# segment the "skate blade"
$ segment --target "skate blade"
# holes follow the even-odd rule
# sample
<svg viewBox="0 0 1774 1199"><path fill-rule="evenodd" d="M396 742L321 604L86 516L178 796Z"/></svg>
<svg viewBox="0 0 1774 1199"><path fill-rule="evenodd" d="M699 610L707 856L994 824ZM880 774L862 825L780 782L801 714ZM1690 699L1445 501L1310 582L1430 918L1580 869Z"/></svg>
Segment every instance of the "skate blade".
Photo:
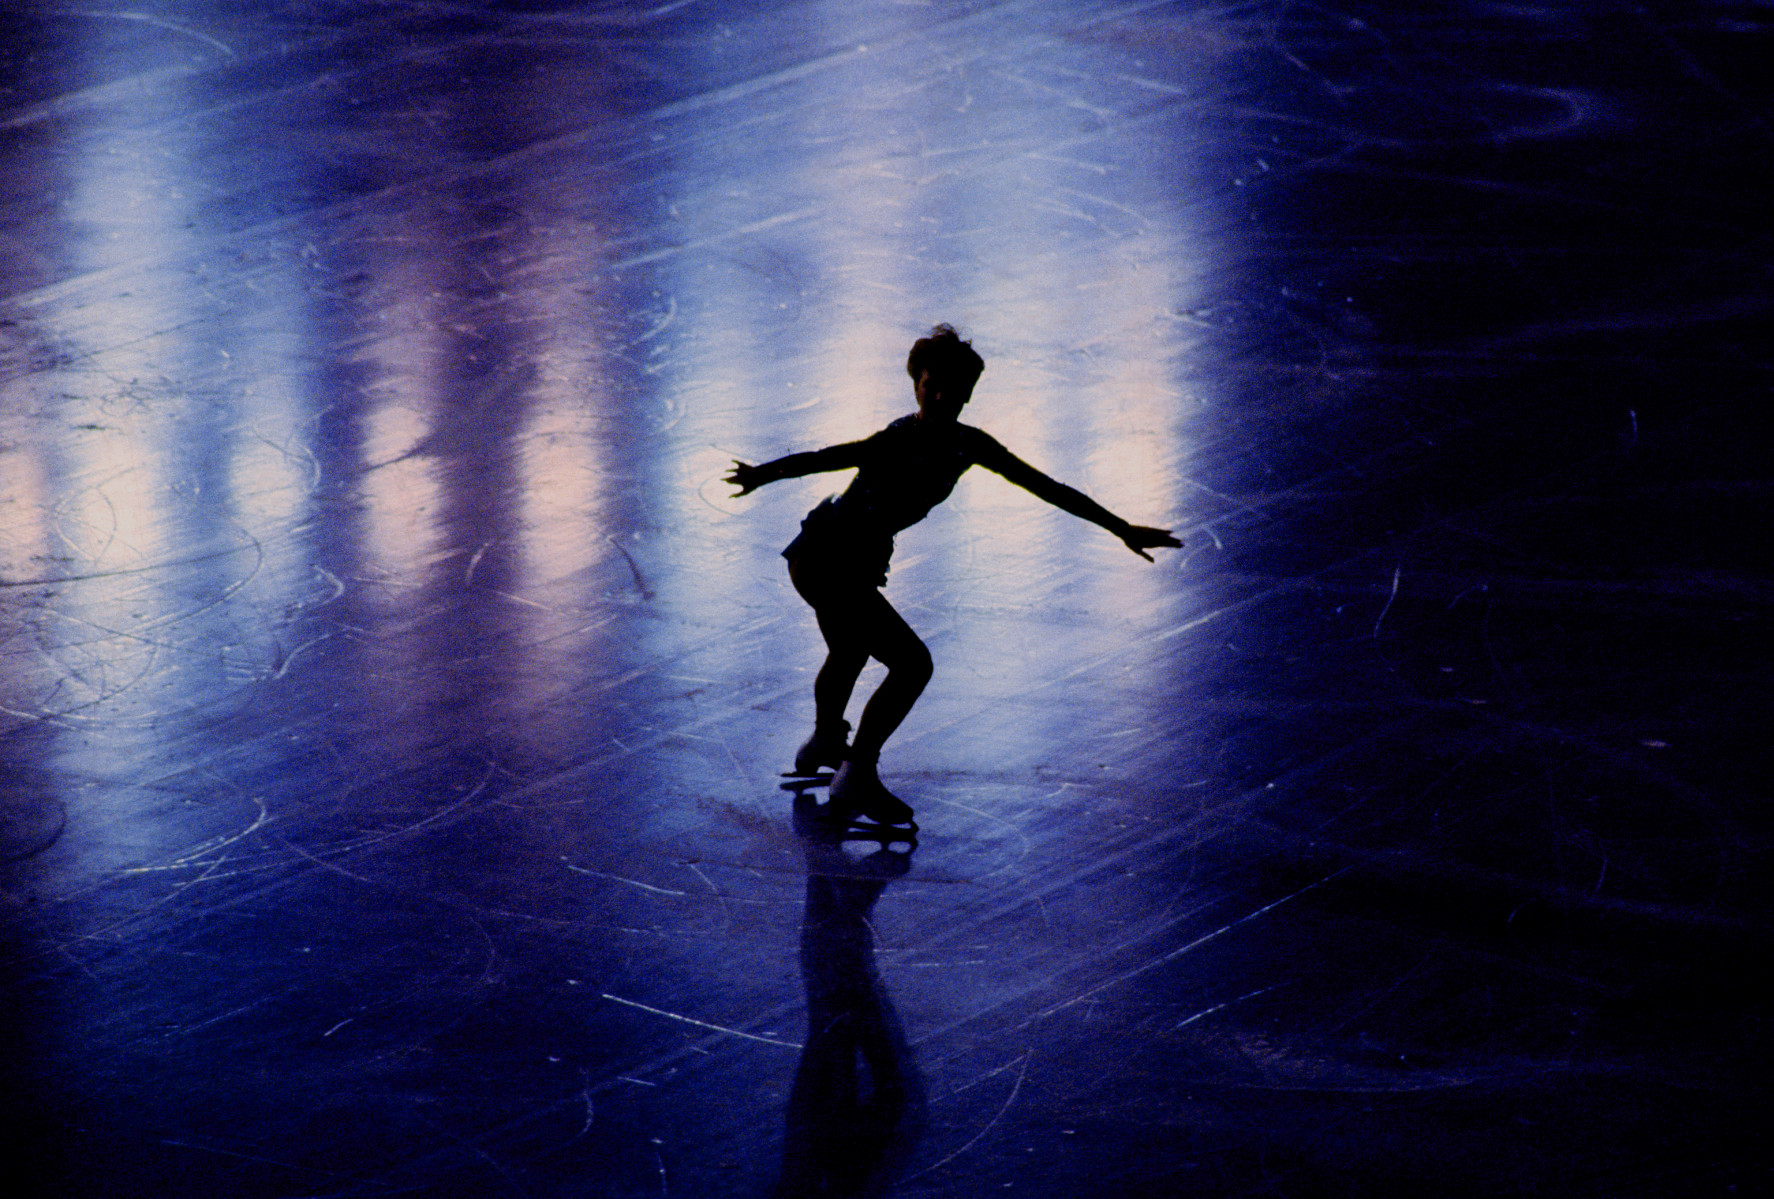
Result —
<svg viewBox="0 0 1774 1199"><path fill-rule="evenodd" d="M876 843L882 846L905 845L914 849L919 845L916 827L886 826L876 823L822 813L813 814L810 826L803 830L814 837L827 839L832 842L865 842Z"/></svg>
<svg viewBox="0 0 1774 1199"><path fill-rule="evenodd" d="M781 777L787 780L779 785L780 789L798 794L808 789L829 785L835 776L831 773L819 773L811 775L800 775L785 771Z"/></svg>
<svg viewBox="0 0 1774 1199"><path fill-rule="evenodd" d="M795 793L795 826L798 834L831 841L865 840L887 845L901 843L916 847L918 827L914 822L897 825L884 824L832 805L818 802L813 796L798 789Z"/></svg>
<svg viewBox="0 0 1774 1199"><path fill-rule="evenodd" d="M919 844L916 828L888 827L875 824L852 822L833 830L835 836L841 841L865 841L878 843L882 845L904 844L916 848Z"/></svg>
<svg viewBox="0 0 1774 1199"><path fill-rule="evenodd" d="M851 820L842 827L846 839L867 839L885 842L892 841L908 841L916 843L919 829L915 823L902 825L884 825L872 822Z"/></svg>
<svg viewBox="0 0 1774 1199"><path fill-rule="evenodd" d="M915 839L919 827L915 820L908 819L898 822L883 821L865 812L835 810L821 813L823 817L833 828L840 828L860 836L875 838Z"/></svg>

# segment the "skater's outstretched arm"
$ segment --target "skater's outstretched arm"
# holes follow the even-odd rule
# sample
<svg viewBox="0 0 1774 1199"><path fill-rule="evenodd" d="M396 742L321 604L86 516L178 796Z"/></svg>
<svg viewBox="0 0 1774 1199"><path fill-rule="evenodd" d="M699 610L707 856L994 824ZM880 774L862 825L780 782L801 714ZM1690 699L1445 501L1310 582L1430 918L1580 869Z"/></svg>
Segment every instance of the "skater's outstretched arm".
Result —
<svg viewBox="0 0 1774 1199"><path fill-rule="evenodd" d="M1181 542L1167 530L1133 525L1112 513L1083 493L1046 475L994 442L994 450L979 463L1013 483L1063 511L1099 525L1123 541L1129 549L1149 561L1154 561L1147 550L1161 547L1180 548Z"/></svg>
<svg viewBox="0 0 1774 1199"><path fill-rule="evenodd" d="M750 465L736 460L725 480L740 489L736 494L742 496L768 483L810 474L859 467L862 463L864 442L858 441L827 447L820 450L791 454L760 465Z"/></svg>

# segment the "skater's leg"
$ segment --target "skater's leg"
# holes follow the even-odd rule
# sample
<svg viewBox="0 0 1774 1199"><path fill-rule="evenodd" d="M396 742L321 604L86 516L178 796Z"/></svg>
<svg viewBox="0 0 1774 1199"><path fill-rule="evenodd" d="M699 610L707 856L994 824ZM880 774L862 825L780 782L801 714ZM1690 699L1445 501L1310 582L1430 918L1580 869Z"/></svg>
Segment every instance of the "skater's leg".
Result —
<svg viewBox="0 0 1774 1199"><path fill-rule="evenodd" d="M816 726L823 729L836 729L844 726L844 714L857 681L868 657L867 652L858 646L840 641L836 645L828 635L828 654L815 679L814 688ZM827 622L821 618L822 631Z"/></svg>
<svg viewBox="0 0 1774 1199"><path fill-rule="evenodd" d="M882 745L901 724L931 678L932 664L928 649L878 589L827 576L816 564L801 558L790 562L790 576L798 592L813 606L829 652L815 684L816 734L797 756L797 770L821 757L834 736L841 745L842 714L868 656L887 666L887 677L865 706L855 742L841 750L842 763L832 781L829 798L833 805L861 812L880 823L916 829L910 808L880 785L876 764Z"/></svg>
<svg viewBox="0 0 1774 1199"><path fill-rule="evenodd" d="M861 813L882 824L916 830L912 809L882 786L876 769L881 746L903 721L932 675L931 659L926 647L877 589L869 591L845 615L858 618L868 654L887 666L887 677L865 705L857 735L831 783L828 800L835 808Z"/></svg>
<svg viewBox="0 0 1774 1199"><path fill-rule="evenodd" d="M829 569L822 570L820 562L797 558L789 562L790 579L798 593L812 606L829 652L814 681L815 728L812 736L798 749L795 764L796 774L809 775L824 767L837 768L848 753L849 724L843 717L859 676L869 657L860 614L868 596L862 588L837 586Z"/></svg>
<svg viewBox="0 0 1774 1199"><path fill-rule="evenodd" d="M879 591L871 591L862 616L869 654L888 668L888 675L865 706L852 747L852 758L873 764L885 742L901 724L932 677L932 661L927 647Z"/></svg>

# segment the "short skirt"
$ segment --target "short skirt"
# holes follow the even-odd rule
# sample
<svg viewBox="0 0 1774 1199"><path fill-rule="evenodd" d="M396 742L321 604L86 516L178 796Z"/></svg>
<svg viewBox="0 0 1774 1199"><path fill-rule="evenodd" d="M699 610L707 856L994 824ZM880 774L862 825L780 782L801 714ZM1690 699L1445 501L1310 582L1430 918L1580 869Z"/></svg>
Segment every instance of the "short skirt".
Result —
<svg viewBox="0 0 1774 1199"><path fill-rule="evenodd" d="M855 521L847 519L837 497L828 497L815 507L801 523L801 531L781 553L792 563L804 563L831 583L880 587L886 583L894 543L891 536L859 530Z"/></svg>

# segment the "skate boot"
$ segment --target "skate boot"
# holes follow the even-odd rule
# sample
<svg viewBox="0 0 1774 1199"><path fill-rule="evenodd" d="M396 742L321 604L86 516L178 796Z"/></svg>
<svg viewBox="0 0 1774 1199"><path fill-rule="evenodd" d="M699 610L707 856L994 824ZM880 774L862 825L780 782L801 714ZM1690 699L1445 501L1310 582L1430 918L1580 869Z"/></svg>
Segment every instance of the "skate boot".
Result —
<svg viewBox="0 0 1774 1199"><path fill-rule="evenodd" d="M837 811L857 813L884 826L916 831L913 809L886 789L879 779L875 762L856 759L846 761L839 767L828 792L829 806Z"/></svg>
<svg viewBox="0 0 1774 1199"><path fill-rule="evenodd" d="M813 777L823 768L837 769L842 763L848 751L849 722L840 720L834 727L817 726L813 734L797 751L794 762L794 774L800 777Z"/></svg>

